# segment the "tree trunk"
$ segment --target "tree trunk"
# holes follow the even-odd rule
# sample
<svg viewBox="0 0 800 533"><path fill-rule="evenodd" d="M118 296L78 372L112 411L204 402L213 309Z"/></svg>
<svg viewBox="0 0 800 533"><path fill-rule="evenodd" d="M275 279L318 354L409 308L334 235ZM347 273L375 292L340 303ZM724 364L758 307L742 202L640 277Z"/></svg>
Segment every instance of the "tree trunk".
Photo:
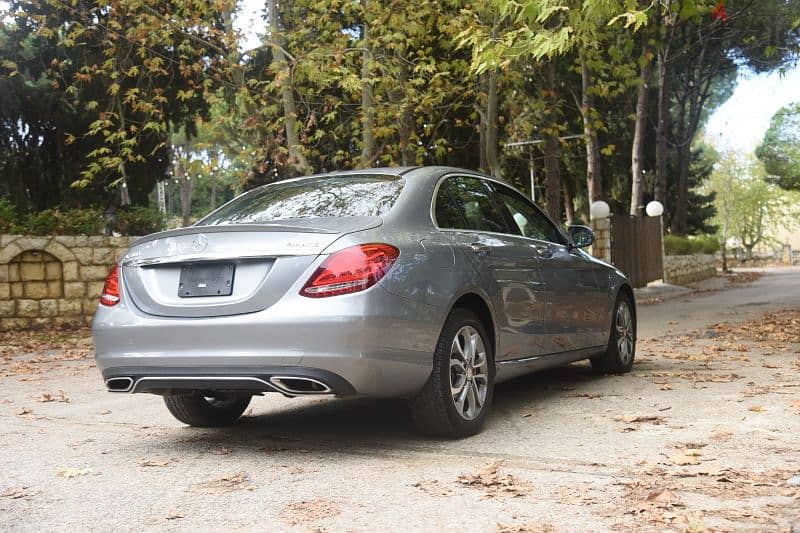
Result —
<svg viewBox="0 0 800 533"><path fill-rule="evenodd" d="M581 112L583 124L587 163L587 196L589 207L594 201L601 200L603 196L599 146L594 121L594 106L595 96L593 92L594 88L594 82L592 73L585 56L585 52L581 49L579 56L581 69L582 89Z"/></svg>
<svg viewBox="0 0 800 533"><path fill-rule="evenodd" d="M362 92L361 96L362 118L362 147L361 162L362 166L372 166L375 159L375 138L374 134L375 114L375 103L372 91L371 81L372 69L372 53L371 44L369 40L368 1L364 0L363 4L365 21L363 27L362 63L361 74L361 86Z"/></svg>
<svg viewBox="0 0 800 533"><path fill-rule="evenodd" d="M565 209L566 226L569 226L573 224L575 219L575 215L573 197L571 193L570 188L565 180L563 184L564 203Z"/></svg>
<svg viewBox="0 0 800 533"><path fill-rule="evenodd" d="M211 176L211 184L210 205L210 209L213 210L216 208L217 198L217 181L215 176Z"/></svg>
<svg viewBox="0 0 800 533"><path fill-rule="evenodd" d="M669 106L668 83L669 78L668 67L668 49L664 48L658 55L658 100L657 104L658 118L656 133L656 179L654 193L654 199L666 206L667 169L668 151L668 139L670 112Z"/></svg>
<svg viewBox="0 0 800 533"><path fill-rule="evenodd" d="M296 107L291 79L291 70L285 53L280 30L277 0L267 0L267 11L269 22L269 31L272 44L272 66L279 84L284 112L284 123L289 160L289 165L291 165L297 174L303 175L311 173L311 167L303 154L299 139Z"/></svg>
<svg viewBox="0 0 800 533"><path fill-rule="evenodd" d="M641 216L644 190L644 142L647 119L647 104L650 75L652 65L648 57L649 51L646 41L647 37L645 35L641 61L640 82L637 92L636 115L631 161L632 182L630 214L636 216Z"/></svg>
<svg viewBox="0 0 800 533"><path fill-rule="evenodd" d="M548 109L548 122L544 132L545 195L547 211L552 220L558 224L561 222L560 199L561 180L560 175L560 148L557 124L558 99L556 91L556 69L555 60L551 59L546 66L546 85Z"/></svg>
<svg viewBox="0 0 800 533"><path fill-rule="evenodd" d="M489 174L497 179L501 178L501 172L498 155L498 105L497 82L497 76L496 72L489 72L487 76L487 95L486 118L486 160L488 167Z"/></svg>

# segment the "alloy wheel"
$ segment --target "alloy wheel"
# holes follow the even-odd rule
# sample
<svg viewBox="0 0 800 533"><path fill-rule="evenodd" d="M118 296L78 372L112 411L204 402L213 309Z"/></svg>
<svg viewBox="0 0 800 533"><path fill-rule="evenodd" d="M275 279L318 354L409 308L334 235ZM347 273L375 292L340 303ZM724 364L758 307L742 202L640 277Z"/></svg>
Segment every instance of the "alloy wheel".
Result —
<svg viewBox="0 0 800 533"><path fill-rule="evenodd" d="M624 300L618 304L615 320L616 338L618 353L623 364L628 364L633 356L634 350L634 329L632 315L628 305Z"/></svg>
<svg viewBox="0 0 800 533"><path fill-rule="evenodd" d="M488 389L488 362L484 342L477 330L471 326L463 326L456 334L451 344L450 363L450 388L455 407L460 416L466 420L472 420L479 416L485 403Z"/></svg>

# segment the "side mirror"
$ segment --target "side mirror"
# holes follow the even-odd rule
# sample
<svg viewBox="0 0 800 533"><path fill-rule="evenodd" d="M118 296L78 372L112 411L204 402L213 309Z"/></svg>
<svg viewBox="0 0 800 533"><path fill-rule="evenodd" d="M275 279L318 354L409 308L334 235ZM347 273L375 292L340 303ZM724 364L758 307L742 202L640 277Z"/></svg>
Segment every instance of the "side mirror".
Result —
<svg viewBox="0 0 800 533"><path fill-rule="evenodd" d="M584 248L592 245L595 239L594 233L590 227L578 225L568 227L568 232L574 248Z"/></svg>

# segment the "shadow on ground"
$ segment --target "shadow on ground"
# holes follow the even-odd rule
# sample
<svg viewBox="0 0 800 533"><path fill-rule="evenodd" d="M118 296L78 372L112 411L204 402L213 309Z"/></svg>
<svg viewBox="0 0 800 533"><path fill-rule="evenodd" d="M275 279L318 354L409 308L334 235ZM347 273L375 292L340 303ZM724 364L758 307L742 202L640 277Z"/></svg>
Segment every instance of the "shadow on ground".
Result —
<svg viewBox="0 0 800 533"><path fill-rule="evenodd" d="M162 443L171 450L201 451L212 445L258 450L271 448L321 451L359 448L365 451L400 449L429 445L446 444L447 440L421 437L416 431L410 419L406 402L402 400L352 399L317 400L290 405L268 412L259 412L259 398L255 398L252 405L255 412L245 417L232 427L208 429L184 428L177 432L170 431ZM484 431L489 431L505 423L499 413L536 410L539 404L589 389L586 385L605 378L592 372L588 365L574 364L521 377L496 386L493 408L496 416L490 416Z"/></svg>

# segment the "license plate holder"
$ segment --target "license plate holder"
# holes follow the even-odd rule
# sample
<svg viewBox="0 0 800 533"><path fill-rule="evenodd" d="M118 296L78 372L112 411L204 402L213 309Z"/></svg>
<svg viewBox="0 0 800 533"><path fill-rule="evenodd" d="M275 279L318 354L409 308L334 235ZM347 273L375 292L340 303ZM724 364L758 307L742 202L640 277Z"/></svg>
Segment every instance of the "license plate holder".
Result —
<svg viewBox="0 0 800 533"><path fill-rule="evenodd" d="M225 262L219 263L202 263L182 265L180 274L178 292L178 296L182 298L228 296L232 294L235 270L235 263Z"/></svg>

